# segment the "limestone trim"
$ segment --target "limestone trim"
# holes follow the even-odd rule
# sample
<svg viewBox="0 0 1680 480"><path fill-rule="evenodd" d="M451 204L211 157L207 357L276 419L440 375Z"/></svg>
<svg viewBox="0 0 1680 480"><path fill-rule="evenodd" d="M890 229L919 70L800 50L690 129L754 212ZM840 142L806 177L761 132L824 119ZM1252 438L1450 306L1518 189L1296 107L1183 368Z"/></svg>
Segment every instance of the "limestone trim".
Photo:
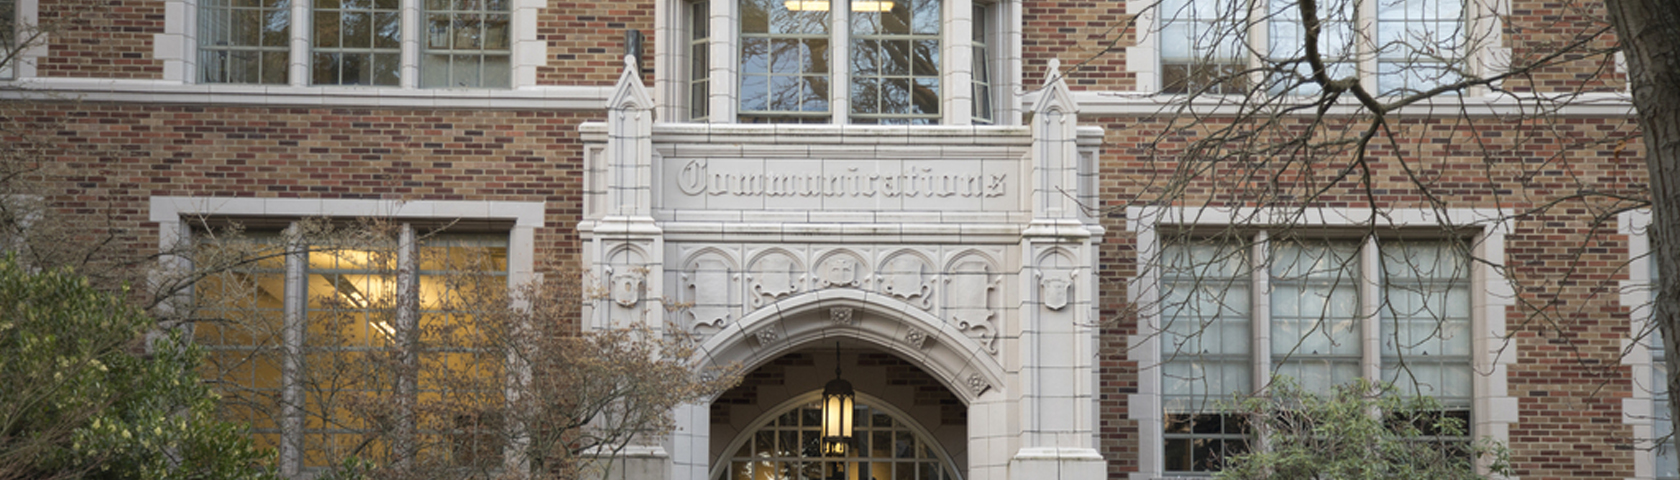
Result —
<svg viewBox="0 0 1680 480"><path fill-rule="evenodd" d="M151 198L149 219L159 224L159 246L164 252L191 239L191 224L185 220L196 217L235 217L246 218L263 217L295 219L313 217L469 220L513 220L513 226L509 232L508 271L510 285L522 284L534 278L534 232L545 225L544 202L452 201L422 201L250 198L160 196Z"/></svg>
<svg viewBox="0 0 1680 480"><path fill-rule="evenodd" d="M1004 367L981 344L935 315L882 294L852 289L831 289L795 294L749 313L705 340L693 361L698 365L737 365L753 368L809 343L832 338L858 338L907 360L928 372L967 405L976 402L984 391L970 388L970 377L977 376L993 388L1007 384ZM831 321L830 308L854 308L854 315L872 315L878 318L855 318L851 325L837 325ZM924 332L926 339L918 348L903 341L912 329ZM778 340L769 344L759 344L757 335L767 331L777 332Z"/></svg>
<svg viewBox="0 0 1680 480"><path fill-rule="evenodd" d="M1654 394L1664 387L1654 379L1654 358L1650 344L1656 337L1655 326L1651 324L1651 304L1654 286L1651 282L1655 275L1651 263L1645 259L1651 253L1649 231L1652 213L1648 210L1621 212L1617 217L1617 233L1626 237L1627 249L1626 277L1618 287L1620 304L1629 310L1630 337L1623 340L1621 364L1629 366L1632 383L1630 396L1622 401L1623 423L1631 427L1634 456L1634 476L1630 479L1651 479L1656 477L1655 448L1659 446L1656 440L1656 422L1662 421L1666 412L1658 412Z"/></svg>
<svg viewBox="0 0 1680 480"><path fill-rule="evenodd" d="M1167 227L1180 228L1245 226L1259 229L1271 226L1305 229L1379 228L1439 232L1444 228L1472 234L1471 292L1478 292L1471 300L1471 360L1474 373L1471 436L1509 443L1509 427L1518 421L1518 401L1507 390L1507 367L1517 360L1516 345L1506 340L1506 307L1514 303L1515 292L1501 273L1506 235L1513 227L1514 219L1499 209L1388 209L1326 208L1285 209L1166 207L1130 207L1126 213L1126 229L1136 235L1138 275L1128 280L1127 301L1138 308L1138 334L1127 337L1128 359L1138 364L1137 393L1128 397L1130 418L1136 421L1139 434L1139 470L1130 475L1133 480L1161 478L1164 472L1163 458L1162 347L1160 341L1159 272L1150 262L1163 247L1158 229Z"/></svg>

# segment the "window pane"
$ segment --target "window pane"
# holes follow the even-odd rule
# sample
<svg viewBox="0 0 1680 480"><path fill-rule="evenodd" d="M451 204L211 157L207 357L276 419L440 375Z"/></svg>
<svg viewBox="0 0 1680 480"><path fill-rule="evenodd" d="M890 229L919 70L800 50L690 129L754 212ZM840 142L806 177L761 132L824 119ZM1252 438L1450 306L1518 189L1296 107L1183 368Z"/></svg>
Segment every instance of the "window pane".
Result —
<svg viewBox="0 0 1680 480"><path fill-rule="evenodd" d="M508 27L508 4L504 1L456 0L428 0L426 4L427 39L423 44L420 87L429 88L509 88L511 81L511 66L508 61L511 55ZM387 35L395 42L395 35Z"/></svg>
<svg viewBox="0 0 1680 480"><path fill-rule="evenodd" d="M855 84L866 84L861 95L853 98L851 110L854 123L907 124L935 124L939 122L940 88L940 3L934 0L904 0L888 2L852 2L854 9L851 26L853 36L851 81Z"/></svg>
<svg viewBox="0 0 1680 480"><path fill-rule="evenodd" d="M1270 260L1272 355L1277 375L1294 377L1303 388L1316 393L1327 394L1331 386L1359 378L1361 353L1358 282L1359 277L1358 246L1352 242L1307 242L1273 241Z"/></svg>
<svg viewBox="0 0 1680 480"><path fill-rule="evenodd" d="M1305 60L1304 34L1297 0L1271 0L1270 8L1273 15L1269 23L1269 43L1266 48L1267 61L1277 63L1281 68L1268 72L1267 90L1277 94L1310 95L1318 93L1321 87L1311 81L1312 71L1309 63ZM1354 56L1356 51L1353 19L1356 11L1356 2L1352 0L1332 0L1318 5L1321 27L1318 45L1320 55L1326 66L1326 75L1332 80L1351 77L1358 74Z"/></svg>
<svg viewBox="0 0 1680 480"><path fill-rule="evenodd" d="M1393 382L1401 395L1432 395L1448 406L1468 406L1472 396L1472 373L1470 365L1470 263L1453 242L1413 242L1384 242L1379 244L1384 297L1380 311L1383 381Z"/></svg>
<svg viewBox="0 0 1680 480"><path fill-rule="evenodd" d="M1458 0L1393 0L1378 2L1376 38L1378 53L1379 92L1384 95L1401 95L1418 92L1435 86L1460 80L1459 65L1463 58L1464 44L1467 34L1464 30L1464 4Z"/></svg>
<svg viewBox="0 0 1680 480"><path fill-rule="evenodd" d="M199 79L206 83L252 83L273 84L286 83L286 62L274 62L272 58L285 56L288 52L290 8L286 0L272 0L265 2L238 2L226 0L208 0L199 6ZM10 33L7 29L0 34ZM9 18L9 14L0 17Z"/></svg>
<svg viewBox="0 0 1680 480"><path fill-rule="evenodd" d="M1243 93L1247 81L1240 73L1244 70L1243 49L1247 36L1237 17L1225 13L1243 11L1248 3L1229 0L1167 0L1161 4L1163 19L1158 42L1161 46L1162 89L1163 93L1203 93L1224 94Z"/></svg>

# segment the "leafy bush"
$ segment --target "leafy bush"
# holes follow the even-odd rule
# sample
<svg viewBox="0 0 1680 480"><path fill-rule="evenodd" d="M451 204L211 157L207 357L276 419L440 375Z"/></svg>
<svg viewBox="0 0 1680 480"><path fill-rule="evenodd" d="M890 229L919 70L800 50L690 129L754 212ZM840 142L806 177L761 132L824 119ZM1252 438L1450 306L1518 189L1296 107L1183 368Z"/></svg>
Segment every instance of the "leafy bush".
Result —
<svg viewBox="0 0 1680 480"><path fill-rule="evenodd" d="M68 271L29 272L11 258L0 260L0 376L7 383L0 391L0 479L37 478L186 479L257 478L269 475L262 464L267 454L256 449L238 426L215 420L215 396L196 374L202 352L177 334L156 333L152 319L128 305L120 297L93 289L87 280Z"/></svg>
<svg viewBox="0 0 1680 480"><path fill-rule="evenodd" d="M1240 401L1240 410L1249 418L1260 447L1231 459L1217 479L1334 479L1343 480L1411 478L1446 479L1481 479L1476 462L1485 462L1490 473L1509 474L1508 453L1504 446L1487 439L1470 440L1464 420L1445 413L1442 405L1432 397L1386 394L1394 387L1362 380L1337 387L1328 397L1305 391L1286 379L1279 379L1270 389L1270 395Z"/></svg>

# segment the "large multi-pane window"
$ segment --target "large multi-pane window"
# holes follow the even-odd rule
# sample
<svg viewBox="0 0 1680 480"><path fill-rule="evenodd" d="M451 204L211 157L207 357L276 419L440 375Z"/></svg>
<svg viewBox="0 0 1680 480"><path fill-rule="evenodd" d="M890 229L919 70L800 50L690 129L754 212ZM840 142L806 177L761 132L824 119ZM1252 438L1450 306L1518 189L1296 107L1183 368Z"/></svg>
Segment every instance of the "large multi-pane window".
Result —
<svg viewBox="0 0 1680 480"><path fill-rule="evenodd" d="M1256 81L1272 94L1313 95L1321 89L1313 82L1314 68L1306 61L1305 30L1298 0L1168 0L1161 3L1159 14L1160 89L1164 93L1242 94ZM1470 34L1466 29L1467 5L1461 0L1328 0L1314 3L1321 27L1316 45L1328 79L1335 80L1359 76L1374 77L1378 95L1404 95L1458 80L1464 70ZM1250 68L1253 61L1264 61L1264 68Z"/></svg>
<svg viewBox="0 0 1680 480"><path fill-rule="evenodd" d="M746 434L745 440L728 459L728 467L717 480L793 479L900 480L958 480L955 467L933 440L912 428L908 420L885 410L859 402L855 405L853 438L849 453L843 457L824 457L821 447L821 405L817 403L796 406L767 421Z"/></svg>
<svg viewBox="0 0 1680 480"><path fill-rule="evenodd" d="M198 79L205 83L285 84L296 81L314 85L404 86L402 50L405 42L414 43L419 51L418 79L405 81L423 88L508 88L511 84L511 12L506 0L208 0L198 5ZM412 7L419 11L421 32L404 31L403 9ZM291 60L295 56L307 59L307 73L293 77ZM293 11L308 11L309 22L294 22ZM306 2L307 10L294 10L294 1ZM307 44L292 40L307 37ZM293 52L306 44L304 52Z"/></svg>
<svg viewBox="0 0 1680 480"><path fill-rule="evenodd" d="M494 468L501 447L495 418L437 414L448 401L501 405L499 390L482 388L498 377L503 359L486 357L476 350L474 308L506 287L507 236L445 233L415 236L413 227L404 226L408 233L387 238L363 235L350 242L339 239L314 243L298 235L252 234L237 241L207 243L203 253L252 259L198 283L195 338L209 349L205 373L224 396L224 414L230 419L250 424L260 445L280 449L283 473L295 474L329 468L351 456L423 466ZM414 366L399 369L392 361Z"/></svg>
<svg viewBox="0 0 1680 480"><path fill-rule="evenodd" d="M944 60L947 46L972 48L972 88L957 94L972 97L972 116L961 120L987 124L993 122L993 102L992 42L987 41L996 25L987 19L988 8L982 4L959 15L974 15L973 34L959 39L946 38L948 17L940 0L736 0L740 17L738 63L734 72L738 92L735 121L746 123L830 123L839 119L856 124L928 125L941 123L948 98ZM687 55L690 119L703 119L708 88L708 80L706 45L708 28L693 23L705 15L706 2L690 4L690 51Z"/></svg>
<svg viewBox="0 0 1680 480"><path fill-rule="evenodd" d="M1432 396L1442 403L1446 415L1468 420L1472 395L1469 263L1455 241L1268 239L1263 234L1249 239L1189 239L1164 248L1162 261L1164 468L1169 473L1216 472L1230 456L1246 451L1254 439L1244 419L1230 411L1237 398L1264 390L1274 379L1288 377L1307 391L1328 395L1333 387L1367 377L1394 384L1392 394Z"/></svg>

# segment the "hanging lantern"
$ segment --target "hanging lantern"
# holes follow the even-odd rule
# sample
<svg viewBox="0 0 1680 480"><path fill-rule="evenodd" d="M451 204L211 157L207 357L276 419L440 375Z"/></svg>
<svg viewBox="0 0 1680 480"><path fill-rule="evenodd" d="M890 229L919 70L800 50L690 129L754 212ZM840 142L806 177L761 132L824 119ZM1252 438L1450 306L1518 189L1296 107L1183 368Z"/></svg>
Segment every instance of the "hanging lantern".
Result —
<svg viewBox="0 0 1680 480"><path fill-rule="evenodd" d="M822 394L822 412L823 416L821 441L823 454L827 456L845 456L853 435L855 393L851 384L842 378L839 363L839 352L837 343L836 358L836 378L827 383Z"/></svg>

